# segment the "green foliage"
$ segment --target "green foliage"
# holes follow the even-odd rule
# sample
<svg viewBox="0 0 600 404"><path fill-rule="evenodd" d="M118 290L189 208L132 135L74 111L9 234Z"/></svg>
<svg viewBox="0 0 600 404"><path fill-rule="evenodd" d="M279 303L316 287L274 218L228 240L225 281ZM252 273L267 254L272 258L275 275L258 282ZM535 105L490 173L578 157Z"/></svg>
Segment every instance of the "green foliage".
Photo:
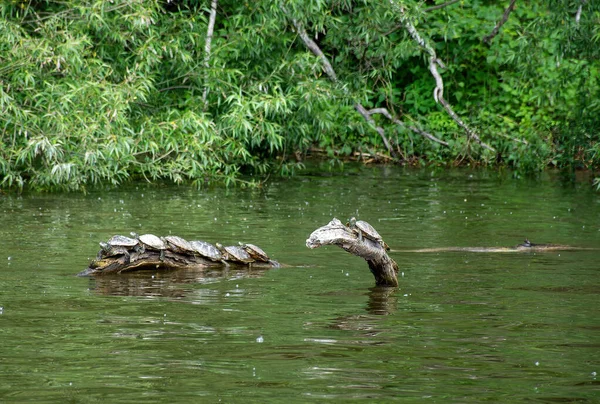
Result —
<svg viewBox="0 0 600 404"><path fill-rule="evenodd" d="M507 4L485 1L459 2L433 11L427 8L445 2L405 0L397 4L444 63L445 96L460 117L498 152L491 153L474 144L431 96L435 85L425 54L400 24L399 9L386 2L359 0L220 1L207 69L204 50L211 1L112 1L72 0L67 2L10 0L0 4L0 159L1 187L17 188L82 190L100 184L118 184L132 179L159 180L204 185L212 183L251 184L242 180L249 174L261 179L274 172L287 175L302 167L296 160L318 146L334 161L357 153L388 153L379 135L353 108L358 101L368 108L386 108L404 122L449 143L446 148L378 115L372 116L393 143L394 150L403 160L442 164L464 161L509 165L520 174L540 170L549 165L568 168L600 166L600 3L569 1L520 2L489 46L482 41L501 17ZM307 49L291 22L290 15L300 23L329 59L340 81L333 84L323 72L321 61ZM574 19L580 4L583 8L578 22Z"/></svg>

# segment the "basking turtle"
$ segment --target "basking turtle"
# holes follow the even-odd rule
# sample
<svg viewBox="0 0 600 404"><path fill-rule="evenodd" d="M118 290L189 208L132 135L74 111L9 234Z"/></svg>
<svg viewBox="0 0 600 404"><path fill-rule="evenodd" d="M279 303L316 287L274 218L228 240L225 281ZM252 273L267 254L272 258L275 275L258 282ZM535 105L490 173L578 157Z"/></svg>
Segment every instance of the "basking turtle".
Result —
<svg viewBox="0 0 600 404"><path fill-rule="evenodd" d="M99 253L97 258L99 259L121 255L127 256L125 257L128 264L130 260L129 249L137 249L138 245L138 241L135 239L120 235L115 235L110 238L106 243L100 242L101 249Z"/></svg>
<svg viewBox="0 0 600 404"><path fill-rule="evenodd" d="M192 247L189 242L182 238L177 236L166 236L161 239L167 244L168 249L176 253L185 254L193 254L195 250Z"/></svg>
<svg viewBox="0 0 600 404"><path fill-rule="evenodd" d="M234 262L239 263L247 264L255 261L242 247L236 246L224 246L217 242L216 246L222 253L225 260Z"/></svg>
<svg viewBox="0 0 600 404"><path fill-rule="evenodd" d="M525 239L524 243L522 244L517 245L517 247L531 247L535 245L532 243L527 239Z"/></svg>
<svg viewBox="0 0 600 404"><path fill-rule="evenodd" d="M114 246L108 243L100 242L101 249L98 254L97 260L101 260L105 258L114 257L121 255L125 256L125 264L128 264L130 261L130 256L129 252L127 248L122 246Z"/></svg>
<svg viewBox="0 0 600 404"><path fill-rule="evenodd" d="M248 244L244 244L240 242L241 243L239 243L243 250L244 250L249 254L251 258L257 261L266 262L270 262L270 259L266 252L259 247L255 245L247 243Z"/></svg>
<svg viewBox="0 0 600 404"><path fill-rule="evenodd" d="M114 235L106 242L112 246L120 246L125 247L131 249L137 246L138 246L138 240L128 237L120 235Z"/></svg>
<svg viewBox="0 0 600 404"><path fill-rule="evenodd" d="M375 229L375 228L366 221L358 220L354 217L350 218L349 227L357 232L361 241L363 236L368 239L369 239L378 243L386 250L390 250L389 246L383 240L379 233Z"/></svg>
<svg viewBox="0 0 600 404"><path fill-rule="evenodd" d="M159 251L160 255L159 258L162 262L164 260L164 256L167 246L165 242L158 237L154 235L150 234L139 235L133 232L130 234L137 239L139 243L143 250Z"/></svg>
<svg viewBox="0 0 600 404"><path fill-rule="evenodd" d="M190 246L191 246L192 250L201 256L213 261L217 262L223 260L223 256L220 250L212 244L204 241L195 240L189 242Z"/></svg>

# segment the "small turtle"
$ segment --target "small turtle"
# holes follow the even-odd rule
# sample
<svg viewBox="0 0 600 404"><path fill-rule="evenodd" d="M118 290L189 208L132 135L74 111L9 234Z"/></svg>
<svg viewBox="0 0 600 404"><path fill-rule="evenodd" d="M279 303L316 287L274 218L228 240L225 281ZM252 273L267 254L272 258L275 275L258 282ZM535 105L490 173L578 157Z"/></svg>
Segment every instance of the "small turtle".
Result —
<svg viewBox="0 0 600 404"><path fill-rule="evenodd" d="M167 246L165 242L158 237L151 234L147 234L139 235L133 232L130 234L139 241L140 245L144 250L159 251L160 255L159 259L162 261L164 260L164 256Z"/></svg>
<svg viewBox="0 0 600 404"><path fill-rule="evenodd" d="M185 254L193 254L194 250L188 241L180 237L176 236L166 236L161 239L167 244L168 249L176 253Z"/></svg>
<svg viewBox="0 0 600 404"><path fill-rule="evenodd" d="M390 250L389 246L385 243L379 233L375 229L375 228L366 221L358 220L354 217L350 218L349 227L357 232L361 241L363 236L367 238L380 244L385 250Z"/></svg>
<svg viewBox="0 0 600 404"><path fill-rule="evenodd" d="M530 247L534 246L533 242L532 244L528 239L525 239L523 244L519 244L518 247Z"/></svg>
<svg viewBox="0 0 600 404"><path fill-rule="evenodd" d="M100 242L101 249L98 254L97 259L98 260L111 257L115 257L121 255L125 256L125 264L128 264L130 261L130 256L129 252L127 248L122 246L115 246L108 243Z"/></svg>
<svg viewBox="0 0 600 404"><path fill-rule="evenodd" d="M222 253L225 260L240 263L247 264L253 262L254 260L242 247L236 246L224 246L217 242L216 246Z"/></svg>
<svg viewBox="0 0 600 404"><path fill-rule="evenodd" d="M130 259L129 250L133 249L137 249L138 245L138 241L135 239L120 235L115 235L110 238L106 243L100 242L101 249L98 255L98 259L120 255L125 255L128 264Z"/></svg>
<svg viewBox="0 0 600 404"><path fill-rule="evenodd" d="M259 247L255 245L247 243L248 244L244 244L240 242L240 246L249 254L251 258L257 261L266 262L270 262L270 259L266 252Z"/></svg>
<svg viewBox="0 0 600 404"><path fill-rule="evenodd" d="M223 260L223 256L220 250L212 244L204 241L195 240L189 242L190 245L195 252L201 256L209 259L216 262Z"/></svg>

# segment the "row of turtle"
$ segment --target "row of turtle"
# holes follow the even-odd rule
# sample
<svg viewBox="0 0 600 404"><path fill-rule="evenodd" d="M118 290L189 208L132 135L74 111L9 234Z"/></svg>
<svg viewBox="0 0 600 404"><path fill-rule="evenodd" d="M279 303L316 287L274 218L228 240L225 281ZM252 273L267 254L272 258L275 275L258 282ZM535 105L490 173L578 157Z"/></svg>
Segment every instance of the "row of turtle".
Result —
<svg viewBox="0 0 600 404"><path fill-rule="evenodd" d="M189 241L177 236L169 236L161 237L151 234L138 235L132 232L130 237L119 235L112 236L107 242L100 242L101 249L98 255L98 259L102 259L122 255L126 257L126 263L130 262L130 252L137 252L154 251L159 253L160 261L164 260L166 250L185 255L198 256L216 262L232 262L246 264L254 262L262 262L273 263L265 252L259 247L255 245L242 243L238 246L224 246L218 243L214 245L208 242L199 240Z"/></svg>

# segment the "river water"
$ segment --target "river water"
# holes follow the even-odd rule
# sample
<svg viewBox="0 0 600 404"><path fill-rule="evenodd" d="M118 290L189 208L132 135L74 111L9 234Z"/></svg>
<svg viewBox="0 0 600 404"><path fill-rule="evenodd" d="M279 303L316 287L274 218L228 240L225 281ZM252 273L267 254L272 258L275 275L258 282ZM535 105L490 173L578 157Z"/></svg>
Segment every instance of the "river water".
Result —
<svg viewBox="0 0 600 404"><path fill-rule="evenodd" d="M186 187L136 185L104 193L2 195L0 199L0 402L284 402L517 402L598 402L600 398L600 299L600 250L558 251L542 253L411 253L402 251L416 248L458 246L513 246L527 237L533 242L600 248L600 195L586 182L566 182L549 173L537 180L520 180L484 171L444 171L349 167L340 175L309 175L273 182L261 189L194 189ZM132 231L234 244L241 240L259 245L285 267L273 269L150 272L93 279L75 277L99 251L98 242ZM371 222L387 241L402 272L398 289L376 288L366 263L334 246L308 250L304 243L311 231L337 217L344 221L353 216Z"/></svg>

